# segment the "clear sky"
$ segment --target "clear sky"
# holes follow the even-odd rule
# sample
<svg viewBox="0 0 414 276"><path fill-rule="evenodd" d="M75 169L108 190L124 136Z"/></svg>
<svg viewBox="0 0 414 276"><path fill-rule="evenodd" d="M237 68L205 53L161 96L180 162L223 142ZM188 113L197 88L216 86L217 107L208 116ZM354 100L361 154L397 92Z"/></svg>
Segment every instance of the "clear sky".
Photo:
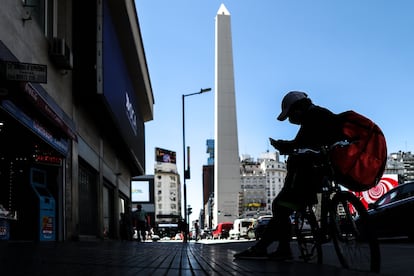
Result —
<svg viewBox="0 0 414 276"><path fill-rule="evenodd" d="M193 208L192 220L196 219L202 206L202 166L207 163L206 140L214 138L214 75L215 17L220 6L223 2L231 15L231 20L239 143L239 154L248 154L257 159L261 153L272 149L268 142L268 137L279 139L292 139L298 128L286 122L277 122L281 99L288 90L301 90L307 92L315 104L326 107L337 113L351 109L369 117L381 127L387 139L389 152L404 151L414 151L414 132L413 128L414 108L414 0L230 0L226 1L206 0L135 0L155 102L154 109L154 120L146 123L146 174L154 174L154 148L159 147L176 151L178 172L182 175L182 95L197 92L202 88L212 88L211 92L185 98L185 111L186 145L191 147L191 179L187 181L187 201Z"/></svg>

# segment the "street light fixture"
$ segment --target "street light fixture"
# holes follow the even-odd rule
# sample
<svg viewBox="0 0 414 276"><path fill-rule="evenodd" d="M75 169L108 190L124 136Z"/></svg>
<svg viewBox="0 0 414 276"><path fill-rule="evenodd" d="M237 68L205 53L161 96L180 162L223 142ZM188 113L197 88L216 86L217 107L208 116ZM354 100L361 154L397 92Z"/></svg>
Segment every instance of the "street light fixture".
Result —
<svg viewBox="0 0 414 276"><path fill-rule="evenodd" d="M187 164L188 168L186 170L186 155L185 134L185 97L196 95L211 91L211 88L207 88L203 89L199 89L201 90L198 92L187 94L183 94L182 97L182 120L183 142L183 178L184 200L184 220L186 229L184 237L184 242L188 242L187 241L189 230L189 216L187 216L187 196L186 179L190 179L190 174L189 157ZM188 158L189 156L189 147L188 149Z"/></svg>

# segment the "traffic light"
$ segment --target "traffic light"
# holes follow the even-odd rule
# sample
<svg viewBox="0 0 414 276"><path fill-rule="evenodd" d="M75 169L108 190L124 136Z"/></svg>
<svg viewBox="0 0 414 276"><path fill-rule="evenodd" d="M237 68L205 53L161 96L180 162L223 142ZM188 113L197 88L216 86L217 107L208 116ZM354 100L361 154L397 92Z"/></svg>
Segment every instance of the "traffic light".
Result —
<svg viewBox="0 0 414 276"><path fill-rule="evenodd" d="M187 210L187 212L188 216L192 214L192 207L188 207Z"/></svg>

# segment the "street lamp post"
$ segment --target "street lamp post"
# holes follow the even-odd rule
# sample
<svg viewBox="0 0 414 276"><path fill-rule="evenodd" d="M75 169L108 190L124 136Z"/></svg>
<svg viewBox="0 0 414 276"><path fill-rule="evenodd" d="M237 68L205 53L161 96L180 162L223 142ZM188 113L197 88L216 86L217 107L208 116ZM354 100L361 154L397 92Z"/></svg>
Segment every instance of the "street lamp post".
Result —
<svg viewBox="0 0 414 276"><path fill-rule="evenodd" d="M203 89L199 89L201 90L198 92L187 94L183 94L182 97L182 120L183 142L183 178L184 200L184 220L186 229L184 237L184 242L188 242L187 241L189 230L189 219L187 216L187 194L186 179L190 179L190 172L189 159L188 162L188 167L186 170L186 155L185 134L185 97L191 96L211 91L211 88L207 88Z"/></svg>

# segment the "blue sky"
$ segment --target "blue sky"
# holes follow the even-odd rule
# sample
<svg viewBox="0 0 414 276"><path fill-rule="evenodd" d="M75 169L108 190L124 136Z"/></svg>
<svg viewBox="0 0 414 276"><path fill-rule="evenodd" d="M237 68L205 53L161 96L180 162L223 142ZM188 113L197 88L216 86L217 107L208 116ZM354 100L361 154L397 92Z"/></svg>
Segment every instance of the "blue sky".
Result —
<svg viewBox="0 0 414 276"><path fill-rule="evenodd" d="M281 99L288 90L301 90L307 92L315 103L328 108L337 113L351 109L369 117L381 127L387 139L389 152L404 151L414 151L414 133L412 123L414 116L414 31L414 1L406 0L341 0L232 0L226 1L204 0L135 0L155 100L153 121L146 123L146 174L153 174L154 162L154 148L159 147L176 151L178 172L182 175L182 94L198 92L202 88L210 87L213 91L185 98L186 145L191 147L191 179L187 181L187 201L193 208L192 221L202 207L202 166L207 163L206 140L214 138L214 72L215 16L222 2L231 14L239 145L239 154L249 154L256 159L263 151L272 150L267 138L290 139L296 135L297 127L285 122L277 122Z"/></svg>

